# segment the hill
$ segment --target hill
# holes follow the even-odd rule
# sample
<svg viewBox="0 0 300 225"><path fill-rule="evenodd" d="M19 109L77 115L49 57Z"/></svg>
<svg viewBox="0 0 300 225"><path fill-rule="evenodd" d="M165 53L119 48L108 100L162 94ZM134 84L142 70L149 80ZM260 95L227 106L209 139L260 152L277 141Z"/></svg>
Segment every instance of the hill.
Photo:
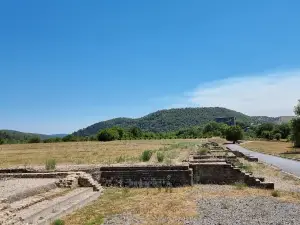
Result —
<svg viewBox="0 0 300 225"><path fill-rule="evenodd" d="M6 140L10 143L19 142L23 142L30 139L30 138L38 136L42 140L50 138L59 137L63 137L67 135L65 134L58 134L48 135L42 134L28 133L12 130L0 130L0 139L5 140Z"/></svg>
<svg viewBox="0 0 300 225"><path fill-rule="evenodd" d="M135 119L127 118L117 118L97 123L92 125L73 133L74 135L79 136L87 136L96 134L99 130L115 126L118 126L123 128L127 128L135 126L140 128L144 131L163 132L171 131L175 131L183 128L187 128L193 126L200 126L210 121L212 121L217 117L236 117L237 121L242 122L248 124L253 123L257 123L256 119L236 111L224 108L218 107L204 107L200 108L181 108L165 110L161 110L147 115L143 117ZM268 116L264 119L267 120Z"/></svg>

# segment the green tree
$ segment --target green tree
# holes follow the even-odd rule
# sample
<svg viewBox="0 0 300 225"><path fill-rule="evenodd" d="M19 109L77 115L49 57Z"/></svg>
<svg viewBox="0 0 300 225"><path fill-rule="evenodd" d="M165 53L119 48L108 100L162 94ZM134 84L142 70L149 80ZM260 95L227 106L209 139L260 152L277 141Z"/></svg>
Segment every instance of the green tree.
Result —
<svg viewBox="0 0 300 225"><path fill-rule="evenodd" d="M216 122L212 121L214 122L210 122L205 125L203 129L203 133L205 134L208 133L212 133L220 129L220 124Z"/></svg>
<svg viewBox="0 0 300 225"><path fill-rule="evenodd" d="M295 114L296 114L296 118L294 118L291 122L291 138L294 143L295 148L296 147L300 147L300 100L294 110Z"/></svg>
<svg viewBox="0 0 300 225"><path fill-rule="evenodd" d="M123 138L125 134L125 130L123 128L117 127L113 127L110 129L113 129L117 131L119 135L119 138L117 139L121 139L119 140L123 139Z"/></svg>
<svg viewBox="0 0 300 225"><path fill-rule="evenodd" d="M40 137L36 136L35 137L31 137L28 141L28 143L40 143L41 141Z"/></svg>
<svg viewBox="0 0 300 225"><path fill-rule="evenodd" d="M271 123L265 123L260 125L259 125L256 130L257 137L261 137L265 138L263 136L263 132L266 131L272 132L274 128L275 125Z"/></svg>
<svg viewBox="0 0 300 225"><path fill-rule="evenodd" d="M229 141L233 141L233 143L235 143L239 140L243 139L243 130L238 126L232 126L228 127L228 128L226 132L226 139Z"/></svg>
<svg viewBox="0 0 300 225"><path fill-rule="evenodd" d="M62 138L63 143L64 142L76 142L77 140L77 138L73 135L68 135Z"/></svg>
<svg viewBox="0 0 300 225"><path fill-rule="evenodd" d="M0 139L0 145L4 144L4 140L2 139Z"/></svg>
<svg viewBox="0 0 300 225"><path fill-rule="evenodd" d="M129 129L129 132L132 137L136 139L140 138L141 136L142 138L142 134L143 134L141 129L137 127L133 127Z"/></svg>
<svg viewBox="0 0 300 225"><path fill-rule="evenodd" d="M281 135L281 138L285 139L290 135L291 131L291 127L289 123L282 123L284 124L280 124L278 127L279 131Z"/></svg>
<svg viewBox="0 0 300 225"><path fill-rule="evenodd" d="M105 129L100 131L97 136L97 139L100 141L109 141L118 140L120 138L118 130L111 128L107 129Z"/></svg>
<svg viewBox="0 0 300 225"><path fill-rule="evenodd" d="M274 137L272 131L269 131L265 130L265 132L264 130L260 136L262 138L268 139L269 140L273 140Z"/></svg>

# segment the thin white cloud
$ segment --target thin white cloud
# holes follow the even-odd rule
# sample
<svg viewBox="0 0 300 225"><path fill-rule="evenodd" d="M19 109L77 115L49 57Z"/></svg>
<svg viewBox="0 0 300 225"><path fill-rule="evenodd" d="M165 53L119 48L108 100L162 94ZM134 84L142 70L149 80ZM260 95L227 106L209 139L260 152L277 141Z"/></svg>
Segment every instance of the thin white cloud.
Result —
<svg viewBox="0 0 300 225"><path fill-rule="evenodd" d="M235 78L230 78L201 85L193 91L184 94L185 98L184 102L177 102L173 105L179 105L205 107L216 107L214 106L224 107L244 113L253 116L285 116L294 115L293 108L297 103L298 99L300 99L300 70L295 71L285 72L280 72L251 76L247 76Z"/></svg>

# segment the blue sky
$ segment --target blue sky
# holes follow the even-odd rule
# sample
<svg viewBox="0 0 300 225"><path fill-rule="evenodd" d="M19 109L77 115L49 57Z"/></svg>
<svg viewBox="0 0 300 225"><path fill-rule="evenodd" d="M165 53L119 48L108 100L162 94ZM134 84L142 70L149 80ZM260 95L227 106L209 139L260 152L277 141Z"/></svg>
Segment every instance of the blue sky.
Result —
<svg viewBox="0 0 300 225"><path fill-rule="evenodd" d="M300 28L300 1L263 0L243 1L238 0L218 1L181 1L175 0L129 1L115 0L99 1L55 0L51 1L13 0L0 2L0 57L1 95L0 128L42 133L69 133L99 121L117 117L139 117L159 109L192 106L221 106L237 110L250 115L266 115L270 116L293 115L292 109L300 95Z"/></svg>

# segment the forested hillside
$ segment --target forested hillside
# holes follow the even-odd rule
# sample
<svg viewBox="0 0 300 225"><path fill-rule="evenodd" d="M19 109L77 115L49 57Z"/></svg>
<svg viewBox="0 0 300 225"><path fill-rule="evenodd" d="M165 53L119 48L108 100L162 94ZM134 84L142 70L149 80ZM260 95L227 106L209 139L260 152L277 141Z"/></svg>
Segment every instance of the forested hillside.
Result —
<svg viewBox="0 0 300 225"><path fill-rule="evenodd" d="M86 128L80 130L74 133L74 135L79 136L84 136L95 135L99 130L116 126L123 128L136 127L140 128L144 131L161 132L177 131L177 130L186 128L194 126L200 126L210 121L212 121L217 117L236 117L238 122L242 122L248 124L253 123L257 123L257 119L235 111L229 109L218 107L204 107L202 108L182 108L165 110L161 110L147 115L143 117L137 119L123 118L118 118L97 123L90 126ZM263 118L258 121L263 123ZM269 117L265 117L266 120Z"/></svg>
<svg viewBox="0 0 300 225"><path fill-rule="evenodd" d="M48 135L40 134L28 133L11 130L0 130L0 140L1 140L6 143L22 143L27 142L31 139L37 137L42 140L50 138L59 137L63 137L66 135L64 134L60 134Z"/></svg>

